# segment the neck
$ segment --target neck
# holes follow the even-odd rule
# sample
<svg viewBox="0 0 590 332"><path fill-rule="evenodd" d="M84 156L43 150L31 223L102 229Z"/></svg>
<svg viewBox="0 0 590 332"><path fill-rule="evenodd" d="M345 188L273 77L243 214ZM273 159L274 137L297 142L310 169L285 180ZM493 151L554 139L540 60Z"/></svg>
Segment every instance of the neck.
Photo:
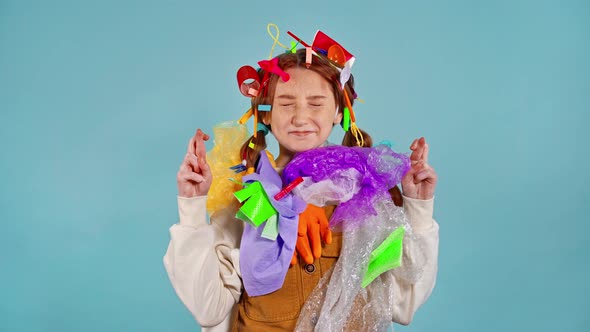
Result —
<svg viewBox="0 0 590 332"><path fill-rule="evenodd" d="M291 160L295 154L295 152L290 151L285 148L281 145L279 143L279 154L277 158L275 160L276 167L281 169L285 167ZM325 146L329 145L327 140L320 146Z"/></svg>
<svg viewBox="0 0 590 332"><path fill-rule="evenodd" d="M275 161L277 168L282 168L284 167L290 162L294 155L294 152L292 152L288 150L281 146L279 146L279 154Z"/></svg>

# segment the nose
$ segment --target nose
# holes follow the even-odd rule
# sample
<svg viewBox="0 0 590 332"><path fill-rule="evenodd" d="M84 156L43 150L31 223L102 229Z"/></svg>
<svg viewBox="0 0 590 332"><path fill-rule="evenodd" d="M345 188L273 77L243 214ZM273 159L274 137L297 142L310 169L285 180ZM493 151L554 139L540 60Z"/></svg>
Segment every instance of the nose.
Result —
<svg viewBox="0 0 590 332"><path fill-rule="evenodd" d="M292 120L292 124L295 126L302 126L307 124L308 120L308 112L301 107L296 107L295 111L293 113Z"/></svg>

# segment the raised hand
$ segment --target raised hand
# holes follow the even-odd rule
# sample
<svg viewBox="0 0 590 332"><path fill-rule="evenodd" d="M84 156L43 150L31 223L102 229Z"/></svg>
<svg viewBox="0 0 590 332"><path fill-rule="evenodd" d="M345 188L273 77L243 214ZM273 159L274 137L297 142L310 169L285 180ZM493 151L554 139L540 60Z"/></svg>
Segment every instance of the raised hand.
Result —
<svg viewBox="0 0 590 332"><path fill-rule="evenodd" d="M425 200L431 199L433 197L437 181L437 175L435 171L428 163L428 159L429 147L424 137L414 140L410 147L412 153L410 157L411 167L407 174L401 180L403 195L410 198Z"/></svg>
<svg viewBox="0 0 590 332"><path fill-rule="evenodd" d="M332 234L329 228L329 223L323 208L314 205L308 204L306 210L299 215L298 234L296 245L296 250L291 261L291 265L297 264L297 254L299 254L306 263L310 265L313 261L321 256L322 248L322 241L327 244L332 243Z"/></svg>
<svg viewBox="0 0 590 332"><path fill-rule="evenodd" d="M196 133L189 141L187 152L180 166L177 176L178 195L182 197L192 197L206 195L208 192L212 182L212 175L209 166L206 161L206 156L205 141L209 140L209 135L205 134L201 129L197 129Z"/></svg>

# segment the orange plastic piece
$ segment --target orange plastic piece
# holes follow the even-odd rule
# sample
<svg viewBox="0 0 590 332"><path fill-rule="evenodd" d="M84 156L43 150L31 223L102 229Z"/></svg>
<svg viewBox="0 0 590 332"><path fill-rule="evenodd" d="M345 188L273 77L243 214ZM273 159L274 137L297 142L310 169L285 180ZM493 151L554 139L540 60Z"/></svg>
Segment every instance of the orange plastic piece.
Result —
<svg viewBox="0 0 590 332"><path fill-rule="evenodd" d="M294 265L297 261L296 255L299 254L307 264L313 263L313 261L321 256L322 248L322 241L327 244L332 243L332 234L329 228L329 223L323 208L314 205L308 204L306 210L299 215L298 236L296 246L296 251L290 265Z"/></svg>

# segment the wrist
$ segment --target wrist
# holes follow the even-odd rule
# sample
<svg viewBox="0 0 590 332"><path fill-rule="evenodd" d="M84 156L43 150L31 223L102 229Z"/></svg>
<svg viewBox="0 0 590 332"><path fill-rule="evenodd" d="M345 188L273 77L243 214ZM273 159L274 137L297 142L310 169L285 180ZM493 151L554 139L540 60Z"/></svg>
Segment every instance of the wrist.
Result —
<svg viewBox="0 0 590 332"><path fill-rule="evenodd" d="M197 226L200 225L207 224L205 216L207 196L184 197L178 196L177 200L179 212L179 220L181 225Z"/></svg>

